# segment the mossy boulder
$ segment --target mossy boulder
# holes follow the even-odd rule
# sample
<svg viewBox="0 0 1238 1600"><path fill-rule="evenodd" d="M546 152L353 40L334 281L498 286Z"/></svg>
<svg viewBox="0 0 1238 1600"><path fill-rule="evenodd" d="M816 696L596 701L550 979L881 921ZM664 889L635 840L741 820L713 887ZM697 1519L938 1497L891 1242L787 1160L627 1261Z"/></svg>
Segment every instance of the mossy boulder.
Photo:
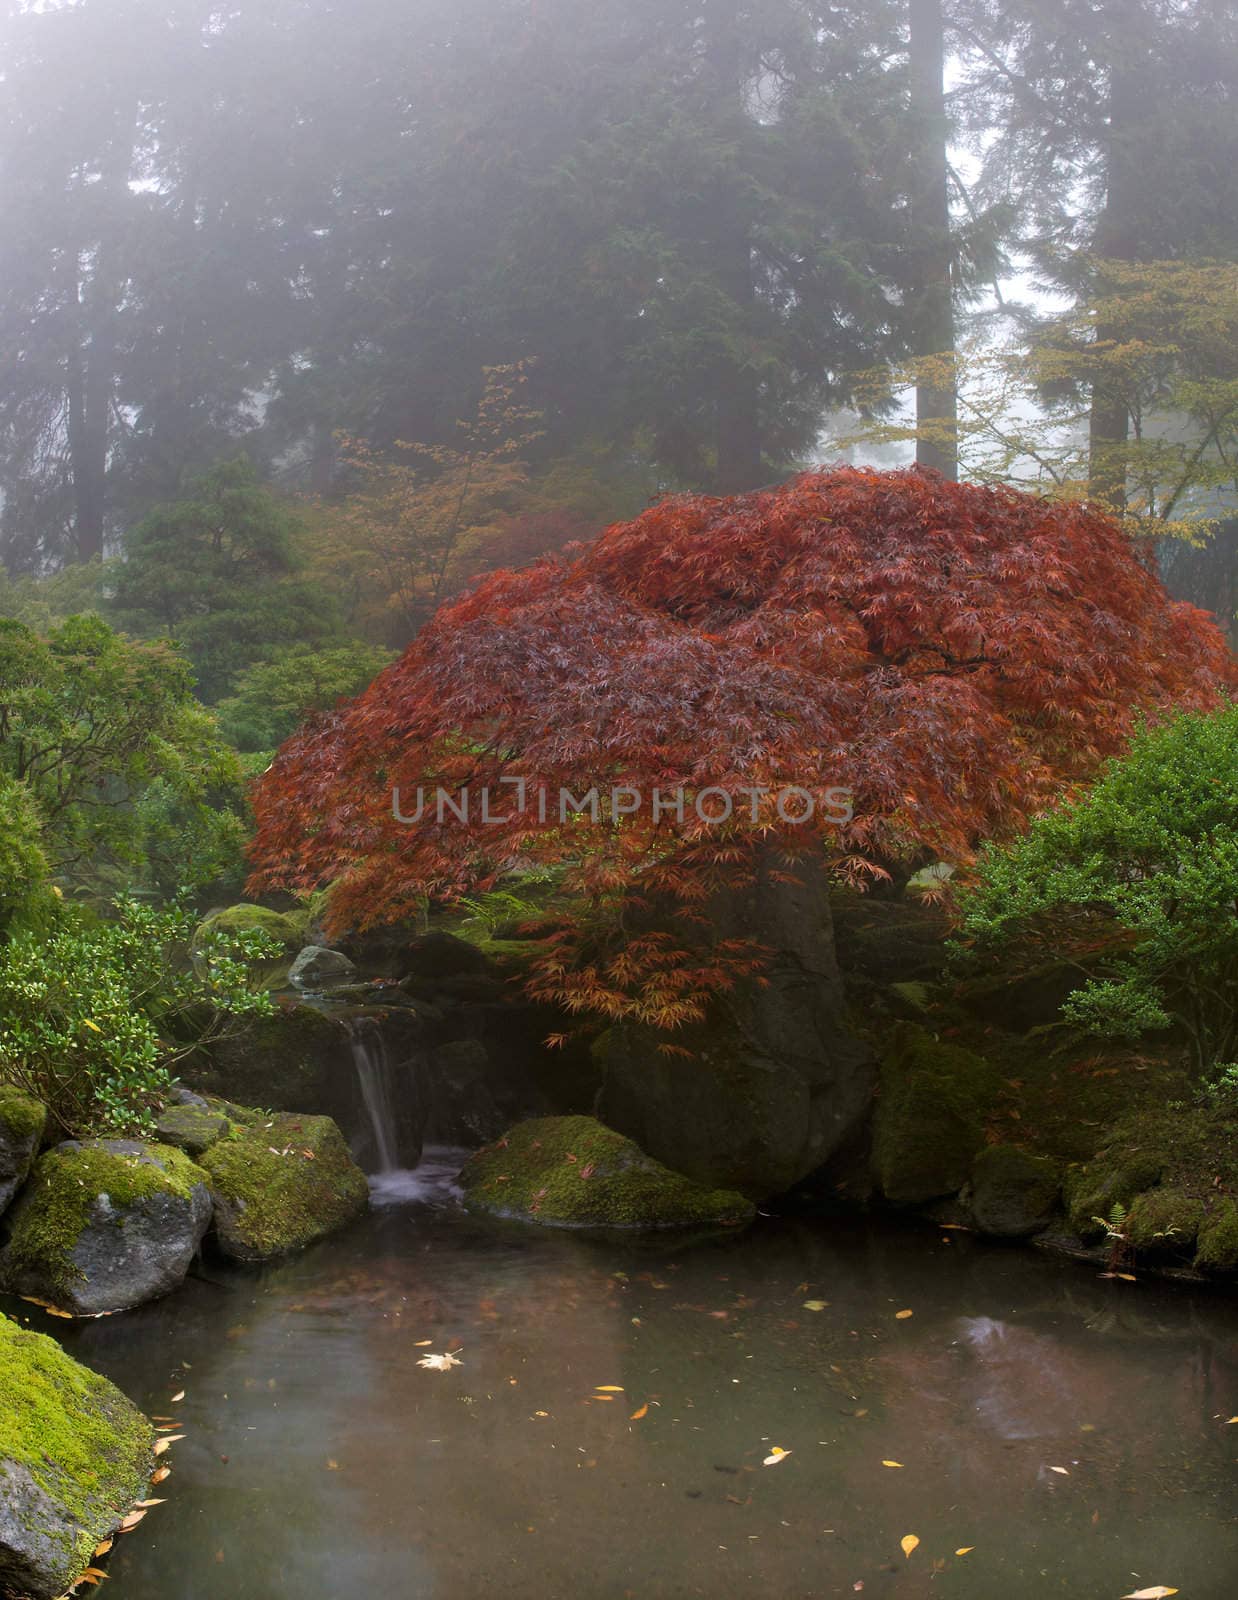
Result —
<svg viewBox="0 0 1238 1600"><path fill-rule="evenodd" d="M997 1093L997 1078L990 1064L974 1052L941 1040L922 1027L902 1023L892 1034L881 1066L880 1091L873 1122L873 1172L882 1193L894 1205L915 1205L958 1192L968 1179L975 1158L984 1143L984 1121Z"/></svg>
<svg viewBox="0 0 1238 1600"><path fill-rule="evenodd" d="M310 919L309 911L280 912L249 903L240 903L212 911L203 919L193 938L191 952L196 955L207 935L214 933L233 935L260 933L281 949L266 960L254 963L253 968L260 982L270 987L279 987L287 982L290 962L307 941Z"/></svg>
<svg viewBox="0 0 1238 1600"><path fill-rule="evenodd" d="M183 1071L190 1088L238 1103L284 1112L311 1114L335 1110L340 1094L339 1078L346 1077L350 1094L354 1076L347 1028L338 1017L329 1015L308 1004L280 1006L272 1016L259 1018L211 1044L209 1057L194 1059Z"/></svg>
<svg viewBox="0 0 1238 1600"><path fill-rule="evenodd" d="M1104 1232L1103 1221L1128 1212L1139 1193L1159 1185L1166 1166L1164 1155L1154 1150L1133 1150L1117 1145L1099 1153L1093 1160L1069 1172L1065 1184L1067 1211L1072 1230L1083 1239L1100 1238Z"/></svg>
<svg viewBox="0 0 1238 1600"><path fill-rule="evenodd" d="M156 1129L160 1142L182 1150L192 1157L200 1157L230 1131L233 1124L219 1102L212 1106L208 1101L191 1098L182 1103L170 1105L156 1119Z"/></svg>
<svg viewBox="0 0 1238 1600"><path fill-rule="evenodd" d="M37 1299L81 1317L126 1310L167 1293L182 1283L210 1222L212 1206L206 1175L180 1151L167 1146L120 1140L63 1143L42 1157L10 1218L11 1236L0 1257L0 1281L9 1291Z"/></svg>
<svg viewBox="0 0 1238 1600"><path fill-rule="evenodd" d="M1232 1273L1238 1270L1238 1204L1232 1196L1210 1197L1198 1229L1195 1267L1203 1272Z"/></svg>
<svg viewBox="0 0 1238 1600"><path fill-rule="evenodd" d="M356 1219L368 1206L369 1190L365 1176L354 1163L338 1126L328 1117L280 1115L248 1126L237 1126L202 1155L202 1165L208 1175L215 1206L215 1239L222 1252L233 1259L252 1262L272 1259L301 1249Z"/></svg>
<svg viewBox="0 0 1238 1600"><path fill-rule="evenodd" d="M1056 1162L1017 1146L1000 1144L986 1147L977 1157L972 1170L971 1214L977 1227L982 1233L1001 1238L1025 1238L1044 1230L1050 1223L1061 1192L1061 1176Z"/></svg>
<svg viewBox="0 0 1238 1600"><path fill-rule="evenodd" d="M47 1121L47 1111L42 1103L19 1091L0 1085L0 1214L5 1211L25 1182L41 1144Z"/></svg>
<svg viewBox="0 0 1238 1600"><path fill-rule="evenodd" d="M243 903L213 911L204 918L195 937L211 931L229 934L261 933L270 939L283 945L289 953L294 953L305 944L309 925L309 914L304 911L284 913L253 904Z"/></svg>
<svg viewBox="0 0 1238 1600"><path fill-rule="evenodd" d="M1138 1195L1129 1209L1126 1221L1126 1234L1131 1244L1144 1255L1176 1256L1184 1254L1194 1257L1196 1238L1204 1216L1204 1207L1200 1199L1173 1185L1151 1189Z"/></svg>
<svg viewBox="0 0 1238 1600"><path fill-rule="evenodd" d="M501 1139L472 1157L459 1175L469 1209L554 1227L645 1229L737 1223L751 1219L755 1207L737 1192L708 1188L666 1168L646 1154L630 1140L588 1116L535 1118L515 1126Z"/></svg>
<svg viewBox="0 0 1238 1600"><path fill-rule="evenodd" d="M136 1500L143 1498L153 1465L154 1429L112 1384L77 1364L50 1338L21 1329L16 1323L0 1315L0 1592L45 1600L64 1594L88 1566L99 1543L113 1534Z"/></svg>

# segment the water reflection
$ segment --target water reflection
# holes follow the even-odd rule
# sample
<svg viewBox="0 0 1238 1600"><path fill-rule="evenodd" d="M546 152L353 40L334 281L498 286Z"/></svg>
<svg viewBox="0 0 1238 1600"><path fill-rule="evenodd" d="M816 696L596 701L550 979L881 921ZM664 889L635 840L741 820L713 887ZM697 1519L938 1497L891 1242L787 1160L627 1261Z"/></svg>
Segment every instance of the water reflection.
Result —
<svg viewBox="0 0 1238 1600"><path fill-rule="evenodd" d="M1234 1490L1238 1403L1238 1309L1230 1302L1152 1286L1100 1282L1076 1268L950 1236L839 1224L764 1223L749 1234L689 1242L670 1238L636 1249L480 1222L451 1207L449 1158L439 1157L351 1232L265 1273L217 1266L179 1295L124 1319L68 1329L65 1341L155 1413L182 1387L188 1438L174 1449L169 1503L123 1543L111 1570L114 1600L262 1600L281 1594L557 1597L814 1596L1104 1597L1163 1582L1192 1600L1228 1598L1238 1570ZM418 1367L421 1354L457 1350L463 1366L443 1374ZM774 1467L762 1465L774 1445L791 1453ZM907 1533L921 1540L910 1559L899 1548Z"/></svg>

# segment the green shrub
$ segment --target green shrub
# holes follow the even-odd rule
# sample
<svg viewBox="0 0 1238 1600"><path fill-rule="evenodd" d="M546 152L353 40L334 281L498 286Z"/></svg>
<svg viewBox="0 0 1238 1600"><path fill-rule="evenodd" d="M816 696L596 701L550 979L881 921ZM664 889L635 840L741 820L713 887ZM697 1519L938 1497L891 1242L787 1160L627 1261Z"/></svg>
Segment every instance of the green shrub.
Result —
<svg viewBox="0 0 1238 1600"><path fill-rule="evenodd" d="M962 930L976 952L997 952L1024 938L1086 960L1089 976L1063 1006L1063 1018L1099 1036L1133 1039L1148 1031L1177 1027L1191 1041L1197 1066L1204 1072L1238 1054L1238 705L1209 716L1184 715L1138 736L1127 756L1112 763L1092 790L1033 823L1027 834L1011 845L991 849L981 858L979 882L961 898Z"/></svg>
<svg viewBox="0 0 1238 1600"><path fill-rule="evenodd" d="M193 965L185 958L194 918L181 904L162 911L131 900L120 900L111 920L102 921L77 908L66 908L49 934L19 931L0 947L0 1079L42 1100L63 1131L75 1135L109 1132L151 1133L154 1112L171 1086L177 1061L233 1017L270 1013L271 1001L251 989L246 960L268 957L277 949L260 934L211 933L197 940Z"/></svg>

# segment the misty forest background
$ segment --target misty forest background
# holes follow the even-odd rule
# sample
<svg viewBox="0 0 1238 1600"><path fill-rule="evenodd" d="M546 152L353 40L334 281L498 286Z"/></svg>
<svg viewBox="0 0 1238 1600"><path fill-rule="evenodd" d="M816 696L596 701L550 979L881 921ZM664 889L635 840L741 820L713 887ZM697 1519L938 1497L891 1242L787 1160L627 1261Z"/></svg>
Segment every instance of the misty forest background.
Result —
<svg viewBox="0 0 1238 1600"><path fill-rule="evenodd" d="M1124 517L1173 590L1235 623L1238 489L1238 19L1225 0L879 0L817 6L807 0L347 0L80 0L6 6L0 34L0 610L50 653L28 672L54 698L81 662L86 613L99 732L58 776L22 750L4 768L38 803L58 870L84 892L243 881L244 773L258 770L304 715L361 689L444 601L480 573L568 545L674 491L742 492L819 461L922 462L949 474L1102 501ZM141 738L129 727L136 661L149 676ZM219 724L186 722L186 675ZM176 651L136 656L124 640L166 640Z"/></svg>

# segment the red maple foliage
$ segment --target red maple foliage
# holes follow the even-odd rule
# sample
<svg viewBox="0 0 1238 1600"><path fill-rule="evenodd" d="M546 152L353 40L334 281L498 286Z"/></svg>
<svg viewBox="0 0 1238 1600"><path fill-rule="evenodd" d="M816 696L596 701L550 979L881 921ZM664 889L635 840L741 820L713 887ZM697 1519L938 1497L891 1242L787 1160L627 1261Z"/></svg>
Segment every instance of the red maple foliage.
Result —
<svg viewBox="0 0 1238 1600"><path fill-rule="evenodd" d="M751 860L754 840L827 856L840 872L859 878L893 861L967 858L981 839L1009 832L1123 748L1137 718L1173 707L1210 708L1238 684L1235 662L1211 617L1170 599L1112 519L1083 506L1053 505L1031 496L959 485L918 470L888 474L846 467L734 499L674 498L607 532L581 553L495 574L439 613L406 653L355 701L293 737L255 790L254 888L308 890L332 880L335 925L365 927L406 916L426 895L447 899L492 883L517 862L567 862L570 886L598 906L657 891L692 909ZM663 932L637 934L580 954L579 929L549 943L537 986L570 1005L673 1022L699 1017L706 992L754 965L738 948L694 950ZM851 824L796 827L779 817L772 795L753 805L750 790L788 786L853 793ZM561 823L554 798L541 816L537 795L639 787L648 801L636 816ZM651 811L652 788L734 795L736 817L726 828ZM437 788L474 796L468 823L433 813ZM411 827L393 815L394 789L408 813L427 795L425 819ZM527 781L526 809L505 803L518 790L500 779ZM486 818L476 797L489 786L493 798Z"/></svg>

